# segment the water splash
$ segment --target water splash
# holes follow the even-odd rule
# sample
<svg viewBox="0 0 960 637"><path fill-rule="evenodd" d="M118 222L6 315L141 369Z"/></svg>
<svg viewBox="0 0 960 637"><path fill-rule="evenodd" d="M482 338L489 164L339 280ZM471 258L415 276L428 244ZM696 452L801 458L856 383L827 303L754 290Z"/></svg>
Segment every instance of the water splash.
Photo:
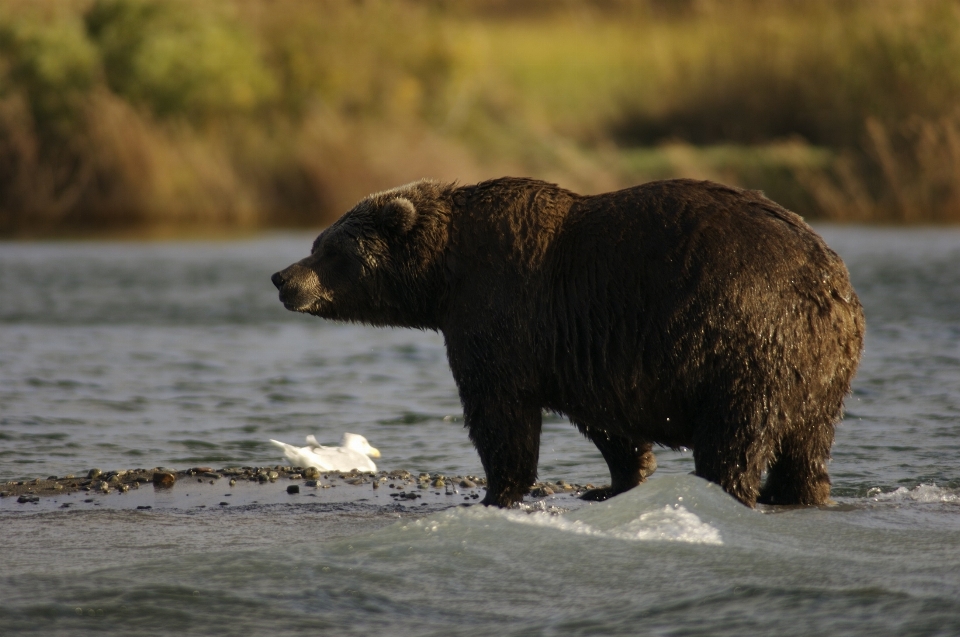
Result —
<svg viewBox="0 0 960 637"><path fill-rule="evenodd" d="M512 523L556 530L577 535L633 541L665 541L719 545L723 544L719 530L704 521L681 505L665 505L662 509L640 514L634 521L608 529L604 529L583 521L549 513L509 511L499 512L503 519Z"/></svg>
<svg viewBox="0 0 960 637"><path fill-rule="evenodd" d="M960 493L956 490L939 487L934 484L921 484L911 489L900 487L891 492L884 493L877 489L867 493L874 502L905 502L928 503L960 503Z"/></svg>
<svg viewBox="0 0 960 637"><path fill-rule="evenodd" d="M545 531L557 531L564 534L634 542L649 542L658 541L722 546L724 542L719 528L707 520L731 518L741 513L742 506L723 494L704 481L686 476L672 476L658 481L649 489L624 494L606 502L571 511L545 505L506 510L481 507L451 509L405 525L405 527L431 533L443 532L455 527L460 532L467 528L502 533L516 532L519 527L533 527ZM706 520L692 510L699 510Z"/></svg>

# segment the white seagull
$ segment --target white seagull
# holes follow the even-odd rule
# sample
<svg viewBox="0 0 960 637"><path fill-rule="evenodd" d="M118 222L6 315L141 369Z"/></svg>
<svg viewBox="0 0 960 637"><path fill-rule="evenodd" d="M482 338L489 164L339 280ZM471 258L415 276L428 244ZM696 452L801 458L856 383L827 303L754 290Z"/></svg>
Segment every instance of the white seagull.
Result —
<svg viewBox="0 0 960 637"><path fill-rule="evenodd" d="M350 433L344 433L339 447L325 447L319 444L314 435L307 435L306 440L308 447L299 447L271 439L272 443L283 450L285 458L289 460L292 466L309 467L315 467L322 471L351 471L355 469L364 472L376 472L376 465L370 458L380 458L380 452L371 446L364 436Z"/></svg>

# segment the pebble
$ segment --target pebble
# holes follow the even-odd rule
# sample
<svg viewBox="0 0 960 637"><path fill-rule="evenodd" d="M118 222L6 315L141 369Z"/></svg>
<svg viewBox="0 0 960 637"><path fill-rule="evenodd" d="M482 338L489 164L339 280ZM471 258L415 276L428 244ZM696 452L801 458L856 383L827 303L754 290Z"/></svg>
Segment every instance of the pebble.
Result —
<svg viewBox="0 0 960 637"><path fill-rule="evenodd" d="M231 478L231 479L229 482L230 485L233 486L237 484L237 482L235 478Z"/></svg>
<svg viewBox="0 0 960 637"><path fill-rule="evenodd" d="M98 477L102 474L102 471L98 468L93 468L88 471L87 478L90 479L94 479Z"/></svg>
<svg viewBox="0 0 960 637"><path fill-rule="evenodd" d="M459 484L461 487L466 488L476 488L477 484L472 481L466 478L462 480L461 480Z"/></svg>
<svg viewBox="0 0 960 637"><path fill-rule="evenodd" d="M173 473L162 471L158 471L153 474L153 482L155 487L172 487L176 480L176 475Z"/></svg>
<svg viewBox="0 0 960 637"><path fill-rule="evenodd" d="M554 492L550 487L546 486L543 486L532 489L530 493L531 497L544 497L555 494Z"/></svg>
<svg viewBox="0 0 960 637"><path fill-rule="evenodd" d="M445 486L445 482L444 481L440 476L433 481L432 486L436 488L441 488Z"/></svg>
<svg viewBox="0 0 960 637"><path fill-rule="evenodd" d="M38 503L40 498L34 495L25 494L18 497L17 503Z"/></svg>
<svg viewBox="0 0 960 637"><path fill-rule="evenodd" d="M316 467L307 467L302 473L303 477L310 479L315 479L319 478L320 472Z"/></svg>

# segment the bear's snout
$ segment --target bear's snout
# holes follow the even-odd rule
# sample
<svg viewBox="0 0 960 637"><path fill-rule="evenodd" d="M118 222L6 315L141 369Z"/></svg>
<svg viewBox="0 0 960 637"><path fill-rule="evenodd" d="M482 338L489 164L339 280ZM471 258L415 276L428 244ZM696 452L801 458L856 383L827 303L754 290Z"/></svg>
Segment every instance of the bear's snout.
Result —
<svg viewBox="0 0 960 637"><path fill-rule="evenodd" d="M271 280L279 291L279 298L286 308L293 311L306 312L314 308L317 302L325 299L329 301L329 294L325 294L321 289L317 275L309 268L297 263L272 275Z"/></svg>

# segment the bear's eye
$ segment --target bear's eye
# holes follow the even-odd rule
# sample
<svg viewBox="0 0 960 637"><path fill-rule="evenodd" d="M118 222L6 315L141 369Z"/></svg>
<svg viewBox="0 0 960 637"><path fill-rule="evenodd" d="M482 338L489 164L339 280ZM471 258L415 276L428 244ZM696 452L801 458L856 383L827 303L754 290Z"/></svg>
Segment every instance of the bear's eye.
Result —
<svg viewBox="0 0 960 637"><path fill-rule="evenodd" d="M312 255L316 254L321 248L323 241L324 237L327 233L326 231L317 236L312 244L310 252L311 256Z"/></svg>
<svg viewBox="0 0 960 637"><path fill-rule="evenodd" d="M322 260L323 258L324 269L335 274L350 278L359 275L360 265L357 259L350 253L338 247L331 247L324 250Z"/></svg>

